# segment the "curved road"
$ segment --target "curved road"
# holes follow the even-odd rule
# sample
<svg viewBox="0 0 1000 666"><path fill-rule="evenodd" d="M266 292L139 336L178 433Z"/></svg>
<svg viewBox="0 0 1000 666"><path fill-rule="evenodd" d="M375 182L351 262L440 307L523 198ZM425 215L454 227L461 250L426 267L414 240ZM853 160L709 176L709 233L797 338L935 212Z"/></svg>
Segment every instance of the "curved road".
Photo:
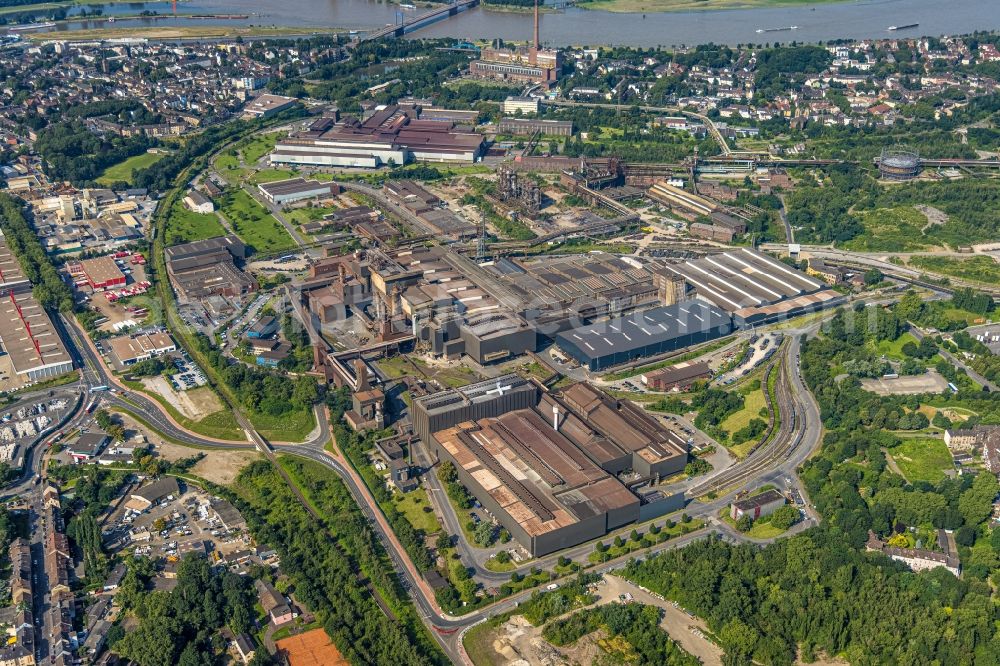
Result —
<svg viewBox="0 0 1000 666"><path fill-rule="evenodd" d="M470 663L460 643L464 630L489 616L509 610L535 592L528 590L461 617L450 616L441 611L427 583L415 568L362 481L345 460L323 450L330 439L329 421L322 405L316 405L317 427L306 442L279 444L273 449L252 427L239 410L233 412L248 434L246 442L219 440L194 433L179 425L160 404L126 387L106 369L102 358L87 336L73 320L61 318L68 349L81 370L83 399L69 422L75 423L88 418L83 407L96 397L101 401L139 416L155 430L169 438L194 447L238 449L257 448L269 456L275 450L305 457L329 468L344 482L383 543L401 580L437 641L455 663ZM784 361L780 405L782 417L781 427L769 446L702 482L718 488L729 487L735 491L708 501L691 502L687 508L689 514L715 522L718 512L729 503L737 488L745 490L769 483L788 486L795 483L794 470L819 444L821 432L818 409L801 381L798 365L798 333L818 330L818 323L807 329L792 333ZM656 552L685 545L692 541L721 531L724 539L746 541L745 537L722 527L718 530L706 527L655 546L641 554L623 557L603 564L594 571L604 573L620 566L632 557L643 559ZM393 203L380 191L362 184L345 182L343 187L372 197L388 210L419 229L423 226L413 215ZM584 560L594 547L592 542L529 562L521 570L533 567L550 568L560 556ZM476 566L477 576L489 581L500 582L509 579L509 574L497 574ZM102 385L120 387L121 393L100 392L91 394L91 388ZM604 541L636 527L630 525L624 529L605 535ZM32 467L38 467L43 456L36 451L32 455ZM461 538L462 531L452 531ZM801 530L811 521L804 521Z"/></svg>
<svg viewBox="0 0 1000 666"><path fill-rule="evenodd" d="M323 450L330 438L329 423L321 405L317 405L317 429L306 443L278 444L273 450L301 456L317 462L332 470L346 485L382 542L415 605L450 658L457 663L469 663L461 644L463 630L488 617L509 610L533 593L529 590L509 597L495 604L460 617L449 616L441 611L427 583L415 568L389 527L367 489L346 462ZM728 478L711 477L703 483L724 482L726 486L746 489L768 483L783 485L793 482L795 469L818 445L821 431L818 409L802 383L797 364L799 339L796 331L786 349L784 365L794 370L783 372L782 377L791 384L781 392L790 402L782 405L782 430L769 447L762 447L760 456L752 456L721 472ZM64 320L71 351L81 368L86 402L89 389L97 385L121 386L123 394L98 393L99 399L117 408L137 414L155 430L182 443L201 448L254 448L252 441L260 436L248 431L248 442L223 441L202 436L180 427L158 403L124 387L105 369L103 360L75 322ZM743 536L721 527L717 530L707 527L660 544L639 555L640 559L659 551L682 546L719 530L729 540L746 540ZM719 511L731 501L733 492L706 502L699 501L688 504L688 514L714 522ZM550 568L561 555L584 561L593 548L592 542L529 562L521 570L533 567ZM477 576L496 583L508 580L510 574L490 572L477 566ZM630 558L624 557L601 565L597 570L603 572L621 566ZM793 427L787 416L793 409L797 419ZM86 415L79 406L79 412L72 420L82 420ZM818 324L801 333L818 330ZM804 529L812 521L805 521L799 529ZM605 540L613 537L620 531L604 536ZM35 466L42 457L36 454ZM631 524L623 532L631 531Z"/></svg>

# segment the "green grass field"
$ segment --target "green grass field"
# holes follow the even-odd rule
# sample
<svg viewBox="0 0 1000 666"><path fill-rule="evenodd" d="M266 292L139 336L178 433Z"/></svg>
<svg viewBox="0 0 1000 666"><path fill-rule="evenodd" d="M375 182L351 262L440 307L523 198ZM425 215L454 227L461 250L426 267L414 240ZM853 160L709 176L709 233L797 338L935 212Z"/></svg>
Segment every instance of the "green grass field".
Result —
<svg viewBox="0 0 1000 666"><path fill-rule="evenodd" d="M167 155L160 153L150 153L146 152L132 157L124 161L109 167L103 173L96 181L103 185L109 185L121 181L131 183L134 171L146 168L154 164Z"/></svg>
<svg viewBox="0 0 1000 666"><path fill-rule="evenodd" d="M185 207L182 201L178 201L171 210L166 227L166 242L167 246L225 235L225 229L215 214L202 214L194 212Z"/></svg>
<svg viewBox="0 0 1000 666"><path fill-rule="evenodd" d="M298 208L283 214L286 219L294 223L299 224L320 220L326 215L338 210L333 207L306 207L304 208Z"/></svg>
<svg viewBox="0 0 1000 666"><path fill-rule="evenodd" d="M239 158L235 153L235 149L217 156L214 162L215 170L229 183L233 185L237 184L250 173L250 169L244 169L239 166Z"/></svg>
<svg viewBox="0 0 1000 666"><path fill-rule="evenodd" d="M757 418L767 421L766 417L760 416L760 411L766 407L766 402L763 387L743 394L745 401L744 407L730 415L719 425L721 429L731 434L747 426L752 419ZM733 454L740 458L745 457L753 446L760 440L758 436L740 444L726 446Z"/></svg>
<svg viewBox="0 0 1000 666"><path fill-rule="evenodd" d="M927 217L911 207L898 207L896 208L881 208L871 211L863 211L859 216L865 228L865 233L843 244L844 248L857 251L880 251L901 252L925 250L939 244L925 236L922 230L928 223Z"/></svg>
<svg viewBox="0 0 1000 666"><path fill-rule="evenodd" d="M504 563L502 563L494 556L486 560L485 566L488 570L499 573L504 573L512 571L518 566L516 563L511 560Z"/></svg>
<svg viewBox="0 0 1000 666"><path fill-rule="evenodd" d="M889 451L898 466L909 482L921 481L936 482L945 477L944 471L953 467L952 459L947 447L942 439L925 437L904 438L901 444Z"/></svg>
<svg viewBox="0 0 1000 666"><path fill-rule="evenodd" d="M424 508L432 508L425 489L420 487L412 491L401 495L402 499L393 503L396 507L407 519L415 529L423 530L425 534L433 534L441 531L441 526L433 511L424 511Z"/></svg>
<svg viewBox="0 0 1000 666"><path fill-rule="evenodd" d="M293 442L299 442L305 440L315 427L316 423L312 409L305 409L299 411L291 412L278 416L266 415L254 412L247 412L247 416L260 434L270 441L278 442L282 441Z"/></svg>
<svg viewBox="0 0 1000 666"><path fill-rule="evenodd" d="M255 135L240 144L239 148L243 154L244 160L250 166L265 155L273 151L277 140L283 136L285 132L274 132L261 135Z"/></svg>
<svg viewBox="0 0 1000 666"><path fill-rule="evenodd" d="M224 194L217 203L225 216L230 222L238 235L258 253L295 249L297 245L281 224L244 190L237 190Z"/></svg>
<svg viewBox="0 0 1000 666"><path fill-rule="evenodd" d="M877 353L884 355L893 360L902 360L906 357L902 352L902 348L906 343L911 342L915 345L919 343L914 336L908 332L901 335L896 341L880 341L877 345L875 349Z"/></svg>
<svg viewBox="0 0 1000 666"><path fill-rule="evenodd" d="M769 522L770 516L765 516L754 522L749 530L745 533L748 537L758 539L769 539L774 538L782 534L788 530L783 530L776 527ZM730 526L736 528L736 521L730 517L728 507L720 513L721 519Z"/></svg>
<svg viewBox="0 0 1000 666"><path fill-rule="evenodd" d="M910 266L919 269L970 281L993 285L1000 283L1000 265L990 256L978 255L964 258L928 256L912 257L909 262Z"/></svg>

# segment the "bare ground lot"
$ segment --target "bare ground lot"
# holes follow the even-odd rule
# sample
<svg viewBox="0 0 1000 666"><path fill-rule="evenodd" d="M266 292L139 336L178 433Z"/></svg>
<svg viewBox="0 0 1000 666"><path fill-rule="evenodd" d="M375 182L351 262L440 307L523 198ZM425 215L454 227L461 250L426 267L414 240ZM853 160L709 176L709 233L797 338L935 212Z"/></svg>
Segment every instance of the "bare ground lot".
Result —
<svg viewBox="0 0 1000 666"><path fill-rule="evenodd" d="M261 457L255 450L226 450L212 449L200 451L206 456L190 470L191 473L208 481L222 485L232 483L242 468ZM196 448L183 446L164 441L158 434L150 430L127 415L120 414L126 429L140 431L153 446L156 454L169 462L193 456L200 452Z"/></svg>
<svg viewBox="0 0 1000 666"><path fill-rule="evenodd" d="M602 652L597 643L603 636L600 631L583 637L571 645L556 648L542 638L542 627L533 627L522 616L516 615L502 625L487 639L492 645L491 664L525 666L539 664L564 665L594 663ZM664 615L661 626L684 650L697 657L707 666L722 666L722 650L705 637L706 626L703 621L686 613L672 604L642 590L628 581L608 574L604 579L607 583L597 586L598 601L594 605L620 603L621 594L631 594L634 601L663 609Z"/></svg>
<svg viewBox="0 0 1000 666"><path fill-rule="evenodd" d="M260 458L260 454L252 450L204 450L205 457L190 470L192 474L217 484L224 485L232 483L243 467ZM173 444L168 442L164 442L157 445L156 450L165 460L175 460L193 455L197 452L191 448Z"/></svg>
<svg viewBox="0 0 1000 666"><path fill-rule="evenodd" d="M197 421L224 408L217 396L208 387L202 387L180 392L176 391L165 377L158 376L151 378L145 378L141 381L147 389L160 395L177 408L180 413L189 418Z"/></svg>
<svg viewBox="0 0 1000 666"><path fill-rule="evenodd" d="M880 395L905 395L940 392L948 388L948 382L936 372L930 371L922 375L908 376L901 376L897 378L867 378L862 380L862 385L866 390L874 392Z"/></svg>

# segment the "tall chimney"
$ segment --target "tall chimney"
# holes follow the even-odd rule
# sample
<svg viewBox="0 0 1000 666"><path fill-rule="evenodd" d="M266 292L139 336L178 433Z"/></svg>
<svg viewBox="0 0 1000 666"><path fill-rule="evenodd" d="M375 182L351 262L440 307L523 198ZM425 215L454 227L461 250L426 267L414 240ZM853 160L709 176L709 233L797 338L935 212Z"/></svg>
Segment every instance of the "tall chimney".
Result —
<svg viewBox="0 0 1000 666"><path fill-rule="evenodd" d="M558 405L553 404L553 429L558 432L559 428L559 410Z"/></svg>
<svg viewBox="0 0 1000 666"><path fill-rule="evenodd" d="M538 0L535 0L534 5L534 40L533 42L534 56L537 60L537 52L540 48L539 31L539 5Z"/></svg>

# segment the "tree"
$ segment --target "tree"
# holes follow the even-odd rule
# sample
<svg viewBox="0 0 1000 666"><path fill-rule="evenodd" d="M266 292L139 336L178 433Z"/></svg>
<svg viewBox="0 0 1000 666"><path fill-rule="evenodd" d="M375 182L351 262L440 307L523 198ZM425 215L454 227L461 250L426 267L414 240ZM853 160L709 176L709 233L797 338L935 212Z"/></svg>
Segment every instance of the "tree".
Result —
<svg viewBox="0 0 1000 666"><path fill-rule="evenodd" d="M769 522L776 528L782 530L786 530L792 526L799 519L799 510L794 506L790 505L786 505L779 508L771 514Z"/></svg>
<svg viewBox="0 0 1000 666"><path fill-rule="evenodd" d="M977 526L986 520L992 512L992 504L1000 489L996 476L987 472L982 472L976 476L971 487L960 495L958 502L958 508L965 521L966 525Z"/></svg>
<svg viewBox="0 0 1000 666"><path fill-rule="evenodd" d="M719 633L720 640L725 648L728 662L734 664L751 664L751 657L759 638L758 632L741 620L735 619L724 626Z"/></svg>
<svg viewBox="0 0 1000 666"><path fill-rule="evenodd" d="M737 520L735 525L737 530L741 532L748 532L752 528L753 522L753 518L750 514L746 513Z"/></svg>
<svg viewBox="0 0 1000 666"><path fill-rule="evenodd" d="M880 283L884 280L884 275L879 269L872 269L864 272L864 281L865 285L870 287Z"/></svg>
<svg viewBox="0 0 1000 666"><path fill-rule="evenodd" d="M452 545L452 536L443 531L438 534L435 544L436 549L440 552L451 547Z"/></svg>
<svg viewBox="0 0 1000 666"><path fill-rule="evenodd" d="M951 420L940 411L936 411L932 420L932 424L936 427L943 429L950 429L953 425Z"/></svg>
<svg viewBox="0 0 1000 666"><path fill-rule="evenodd" d="M955 540L958 545L970 547L974 544L976 536L976 532L974 528L966 525L958 529L955 533Z"/></svg>
<svg viewBox="0 0 1000 666"><path fill-rule="evenodd" d="M496 527L491 521L481 521L476 527L473 536L475 542L479 545L483 547L491 545L495 539Z"/></svg>

